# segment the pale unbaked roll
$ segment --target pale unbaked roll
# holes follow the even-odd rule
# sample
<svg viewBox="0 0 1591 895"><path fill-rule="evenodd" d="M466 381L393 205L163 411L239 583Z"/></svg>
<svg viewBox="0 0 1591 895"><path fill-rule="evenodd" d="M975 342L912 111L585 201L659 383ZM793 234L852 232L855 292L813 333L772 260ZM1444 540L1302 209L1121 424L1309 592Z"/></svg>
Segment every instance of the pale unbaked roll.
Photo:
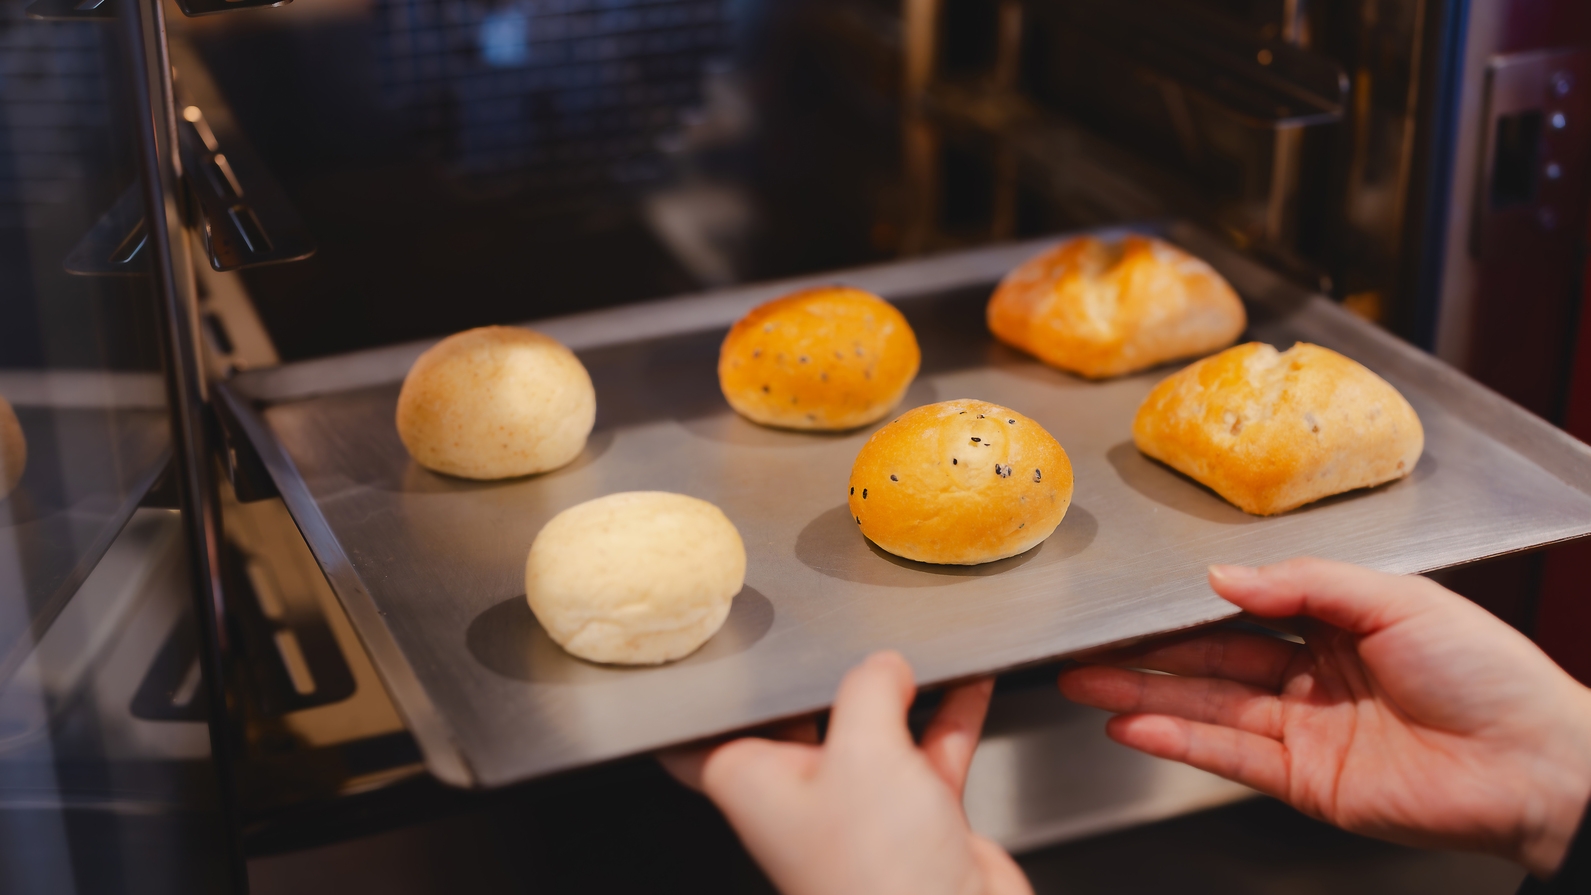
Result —
<svg viewBox="0 0 1591 895"><path fill-rule="evenodd" d="M1073 471L1066 452L1040 424L1006 407L975 400L954 400L918 407L874 433L855 459L850 479L849 507L863 534L887 552L912 560L944 564L979 564L1023 553L1049 537L1063 519L1073 494Z"/></svg>
<svg viewBox="0 0 1591 895"><path fill-rule="evenodd" d="M535 537L526 564L526 595L532 611L552 639L573 655L595 662L632 665L657 664L688 656L708 640L725 622L733 599L743 586L747 562L743 542L731 521L713 504L693 497L665 492L625 492L594 499L558 513Z"/></svg>
<svg viewBox="0 0 1591 895"><path fill-rule="evenodd" d="M0 397L0 499L6 498L21 482L27 459L27 445L21 425L12 407L5 398Z"/></svg>
<svg viewBox="0 0 1591 895"><path fill-rule="evenodd" d="M469 330L446 338L420 356L404 380L397 407L396 421L400 438L416 463L438 472L471 479L499 479L549 471L571 462L583 449L595 419L595 391L588 373L573 352L545 335L518 327L491 326Z"/></svg>
<svg viewBox="0 0 1591 895"><path fill-rule="evenodd" d="M1146 397L1133 422L1133 437L1142 452L1201 482L1247 513L1262 515L1281 513L1329 495L1391 481L1411 473L1423 451L1423 427L1414 409L1394 387L1355 361L1327 348L1301 342L1282 353L1266 343L1243 344L1195 363L1165 379Z"/></svg>
<svg viewBox="0 0 1591 895"><path fill-rule="evenodd" d="M764 303L736 322L722 344L718 369L721 390L729 404L742 415L764 425L807 430L843 430L865 425L885 417L900 401L918 372L921 354L914 332L900 311L881 298L858 289L836 286L806 290Z"/></svg>

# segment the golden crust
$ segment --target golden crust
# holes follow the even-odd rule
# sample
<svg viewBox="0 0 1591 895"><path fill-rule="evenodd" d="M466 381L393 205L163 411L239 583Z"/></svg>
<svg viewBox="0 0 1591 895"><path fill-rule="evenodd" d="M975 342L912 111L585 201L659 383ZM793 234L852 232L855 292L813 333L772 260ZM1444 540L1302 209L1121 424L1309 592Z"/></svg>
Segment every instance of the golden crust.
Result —
<svg viewBox="0 0 1591 895"><path fill-rule="evenodd" d="M912 409L874 434L856 457L850 479L849 508L865 536L887 552L912 560L945 564L978 564L1024 553L1050 536L1066 514L1073 492L1073 471L1066 452L1041 425L1005 407L976 400L952 400Z"/></svg>
<svg viewBox="0 0 1591 895"><path fill-rule="evenodd" d="M27 447L25 437L19 421L12 407L5 398L0 397L0 499L5 499L20 483L26 465L27 455Z"/></svg>
<svg viewBox="0 0 1591 895"><path fill-rule="evenodd" d="M1173 360L1206 354L1232 344L1247 325L1242 301L1220 275L1205 262L1159 240L1131 234L1113 245L1090 236L1072 239L1025 262L1006 276L987 305L988 326L995 336L1053 366L1092 378L1117 376Z"/></svg>
<svg viewBox="0 0 1591 895"><path fill-rule="evenodd" d="M921 353L914 334L903 315L889 303L869 293L848 287L832 286L798 292L760 305L734 324L722 345L718 368L721 390L732 407L743 416L764 425L807 430L845 430L882 419L901 400L919 369Z"/></svg>
<svg viewBox="0 0 1591 895"><path fill-rule="evenodd" d="M491 326L464 331L442 340L421 355L405 377L396 409L396 424L401 440L416 462L434 471L482 481L520 476L553 470L573 460L583 449L595 419L595 391L588 372L570 350L549 336L519 327Z"/></svg>
<svg viewBox="0 0 1591 895"><path fill-rule="evenodd" d="M1164 380L1151 391L1134 418L1133 435L1139 450L1206 485L1244 511L1258 515L1278 514L1333 494L1388 482L1411 473L1423 450L1423 428L1413 408L1395 388L1362 365L1332 350L1302 342L1283 353L1264 343L1252 341L1193 364Z"/></svg>

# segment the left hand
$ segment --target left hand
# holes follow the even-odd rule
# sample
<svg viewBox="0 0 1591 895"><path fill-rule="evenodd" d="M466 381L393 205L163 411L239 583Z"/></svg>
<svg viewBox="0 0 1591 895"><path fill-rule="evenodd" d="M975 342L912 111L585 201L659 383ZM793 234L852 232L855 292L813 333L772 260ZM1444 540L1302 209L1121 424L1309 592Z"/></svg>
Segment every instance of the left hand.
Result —
<svg viewBox="0 0 1591 895"><path fill-rule="evenodd" d="M744 738L707 749L662 754L661 762L676 778L707 795L721 809L755 859L785 895L1031 895L1032 890L1019 867L999 845L970 831L962 805L963 788L993 688L992 679L950 689L918 746L913 741L905 720L915 692L911 668L898 653L881 651L847 674L837 695L826 740L822 745Z"/></svg>

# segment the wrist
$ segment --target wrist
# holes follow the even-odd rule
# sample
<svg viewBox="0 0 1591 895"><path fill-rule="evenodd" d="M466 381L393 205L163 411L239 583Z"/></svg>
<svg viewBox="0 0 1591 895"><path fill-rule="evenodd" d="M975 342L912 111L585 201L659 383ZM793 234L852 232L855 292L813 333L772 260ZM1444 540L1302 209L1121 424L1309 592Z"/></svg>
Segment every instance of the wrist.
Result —
<svg viewBox="0 0 1591 895"><path fill-rule="evenodd" d="M1591 690L1575 685L1577 698L1572 701L1573 710L1567 714L1557 747L1544 757L1541 772L1543 777L1535 804L1529 810L1530 820L1516 859L1538 878L1550 879L1563 863L1582 823L1587 822L1588 804L1591 800Z"/></svg>

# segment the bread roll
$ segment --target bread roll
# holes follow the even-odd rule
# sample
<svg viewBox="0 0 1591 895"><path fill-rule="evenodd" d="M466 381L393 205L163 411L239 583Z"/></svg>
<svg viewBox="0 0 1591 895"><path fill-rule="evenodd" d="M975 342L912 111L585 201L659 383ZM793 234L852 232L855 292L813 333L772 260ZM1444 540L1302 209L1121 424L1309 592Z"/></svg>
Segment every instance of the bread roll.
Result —
<svg viewBox="0 0 1591 895"><path fill-rule="evenodd" d="M400 439L416 462L434 471L470 479L499 479L548 471L565 465L580 454L595 421L595 392L589 375L575 355L557 341L534 331L515 327L492 326L469 330L446 338L422 354L405 377L395 416Z"/></svg>
<svg viewBox="0 0 1591 895"><path fill-rule="evenodd" d="M1247 324L1242 301L1220 275L1205 262L1159 240L1131 234L1111 244L1091 236L1072 239L1027 261L1004 277L987 306L988 327L1000 340L1030 353L1050 365L1091 378L1118 376L1173 360L1210 353L1235 342Z"/></svg>
<svg viewBox="0 0 1591 895"><path fill-rule="evenodd" d="M1396 389L1356 361L1323 347L1300 342L1285 352L1255 341L1192 364L1158 384L1141 405L1132 429L1139 450L1204 484L1246 512L1262 516L1280 513L1337 493L1387 482L1410 474L1423 451L1423 425L1411 406Z"/></svg>
<svg viewBox="0 0 1591 895"><path fill-rule="evenodd" d="M743 543L734 525L711 503L683 495L661 492L625 492L594 499L558 513L536 536L527 560L525 586L531 610L552 639L573 655L595 662L632 665L656 664L684 657L703 645L725 622L733 599L743 586L747 562Z"/></svg>
<svg viewBox="0 0 1591 895"><path fill-rule="evenodd" d="M978 564L1021 554L1048 538L1065 516L1073 493L1073 471L1066 452L1041 425L1005 407L975 400L953 400L915 408L876 432L864 446L853 464L848 505L863 534L887 552L912 560L943 564Z"/></svg>
<svg viewBox="0 0 1591 895"><path fill-rule="evenodd" d="M728 403L743 416L765 425L804 430L844 430L872 423L888 414L901 399L920 368L920 351L914 334L903 315L889 303L867 292L835 285L803 291L762 304L734 324L722 345L718 369L721 388Z"/></svg>
<svg viewBox="0 0 1591 895"><path fill-rule="evenodd" d="M20 423L11 405L4 397L0 397L0 499L5 499L21 482L27 459L27 445Z"/></svg>

